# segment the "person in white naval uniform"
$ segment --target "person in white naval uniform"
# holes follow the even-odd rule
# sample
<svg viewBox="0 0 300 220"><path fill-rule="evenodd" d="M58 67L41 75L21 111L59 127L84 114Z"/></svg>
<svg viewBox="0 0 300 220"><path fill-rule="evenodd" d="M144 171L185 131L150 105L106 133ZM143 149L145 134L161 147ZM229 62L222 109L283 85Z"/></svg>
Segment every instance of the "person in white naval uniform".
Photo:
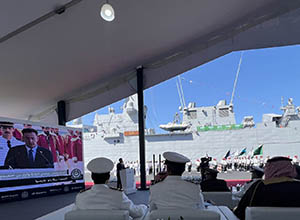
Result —
<svg viewBox="0 0 300 220"><path fill-rule="evenodd" d="M181 176L185 169L185 164L191 160L184 156L175 152L166 152L162 154L166 160L165 164L167 165L167 177L162 181L155 184L150 187L150 195L149 199L150 211L157 209L174 209L183 208L189 209L193 208L198 209L204 209L204 203L203 196L201 192L200 186L193 183L188 182L182 179Z"/></svg>
<svg viewBox="0 0 300 220"><path fill-rule="evenodd" d="M75 209L95 209L118 210L125 210L129 211L129 216L135 219L141 219L144 217L148 210L147 206L143 205L134 205L133 203L123 192L109 188L106 184L110 177L110 172L113 168L114 165L112 161L103 157L92 159L88 164L87 168L92 174L92 178L94 182L94 186L90 189L82 192L77 195L75 203Z"/></svg>
<svg viewBox="0 0 300 220"><path fill-rule="evenodd" d="M14 128L14 123L10 122L0 122L0 127L2 135L0 138L0 167L3 168L8 169L4 167L3 166L8 152L10 148L11 148L18 145L22 145L25 143L18 140L13 136Z"/></svg>

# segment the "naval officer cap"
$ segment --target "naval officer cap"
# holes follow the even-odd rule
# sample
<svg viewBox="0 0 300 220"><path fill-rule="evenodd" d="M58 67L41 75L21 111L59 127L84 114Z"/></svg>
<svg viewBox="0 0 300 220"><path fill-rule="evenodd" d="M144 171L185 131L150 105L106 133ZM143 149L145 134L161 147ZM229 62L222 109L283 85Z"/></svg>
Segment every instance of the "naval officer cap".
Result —
<svg viewBox="0 0 300 220"><path fill-rule="evenodd" d="M112 161L110 159L102 157L101 157L91 160L87 165L87 169L93 173L99 174L108 173L112 170L114 165Z"/></svg>
<svg viewBox="0 0 300 220"><path fill-rule="evenodd" d="M176 163L186 163L190 161L190 159L183 155L175 152L164 152L163 155L164 158L168 161Z"/></svg>
<svg viewBox="0 0 300 220"><path fill-rule="evenodd" d="M5 127L9 128L14 126L14 123L12 122L4 121L0 121L0 127L7 128Z"/></svg>

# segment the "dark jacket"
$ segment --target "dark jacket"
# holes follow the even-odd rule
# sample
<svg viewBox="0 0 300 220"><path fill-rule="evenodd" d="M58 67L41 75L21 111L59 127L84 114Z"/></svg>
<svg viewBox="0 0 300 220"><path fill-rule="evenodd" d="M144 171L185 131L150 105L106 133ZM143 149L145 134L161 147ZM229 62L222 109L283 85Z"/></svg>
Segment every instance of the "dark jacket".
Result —
<svg viewBox="0 0 300 220"><path fill-rule="evenodd" d="M20 145L10 149L7 154L5 161L5 166L15 168L13 169L22 168L52 168L54 167L52 153L48 150L44 148L40 147L37 147L35 158L33 165L34 166L31 166L29 160L27 152L25 145Z"/></svg>
<svg viewBox="0 0 300 220"><path fill-rule="evenodd" d="M279 178L274 178L267 181L260 180L253 183L251 187L247 190L245 194L242 198L234 212L239 219L244 220L245 218L245 210L247 206L252 207L250 206L271 207L300 207L300 181L294 180L290 178L284 177Z"/></svg>
<svg viewBox="0 0 300 220"><path fill-rule="evenodd" d="M125 169L125 167L123 163L118 163L117 166L117 171L119 174L120 170Z"/></svg>
<svg viewBox="0 0 300 220"><path fill-rule="evenodd" d="M228 192L230 191L227 185L226 181L219 179L212 179L210 180L206 180L200 183L202 192Z"/></svg>

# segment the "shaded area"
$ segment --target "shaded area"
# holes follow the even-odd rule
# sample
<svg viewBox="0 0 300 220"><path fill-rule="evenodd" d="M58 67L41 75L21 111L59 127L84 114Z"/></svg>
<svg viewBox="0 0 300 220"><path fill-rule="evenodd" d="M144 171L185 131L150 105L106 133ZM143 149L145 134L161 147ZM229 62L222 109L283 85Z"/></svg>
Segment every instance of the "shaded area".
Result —
<svg viewBox="0 0 300 220"><path fill-rule="evenodd" d="M72 192L74 193L69 193L52 196L26 200L6 203L1 203L0 208L0 219L7 219L16 220L14 219L31 220L40 217L56 210L64 207L74 202L77 192Z"/></svg>
<svg viewBox="0 0 300 220"><path fill-rule="evenodd" d="M14 219L31 220L40 217L47 214L64 207L73 203L78 192L72 192L74 193L69 193L39 198L20 201L11 202L5 203L1 203L0 208L0 219L8 219L16 220ZM147 191L137 191L137 193L127 196L136 204L148 204L149 196L149 190ZM218 178L225 179L250 179L250 173L246 172L234 172L220 173ZM90 176L86 173L86 180L87 182L91 181ZM192 175L200 175L200 173L192 172ZM147 180L153 177L147 176ZM139 181L139 177L135 180Z"/></svg>

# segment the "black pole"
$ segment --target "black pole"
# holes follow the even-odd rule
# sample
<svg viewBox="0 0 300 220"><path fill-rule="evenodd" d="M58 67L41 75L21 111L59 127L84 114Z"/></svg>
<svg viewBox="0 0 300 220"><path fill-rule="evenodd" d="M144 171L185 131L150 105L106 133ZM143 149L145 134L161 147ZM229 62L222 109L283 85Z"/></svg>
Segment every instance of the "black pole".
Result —
<svg viewBox="0 0 300 220"><path fill-rule="evenodd" d="M57 110L58 120L58 124L61 125L65 126L66 124L66 105L65 101L62 100L58 102L57 105Z"/></svg>
<svg viewBox="0 0 300 220"><path fill-rule="evenodd" d="M156 172L155 159L155 154L153 154L153 179L155 179Z"/></svg>
<svg viewBox="0 0 300 220"><path fill-rule="evenodd" d="M145 161L145 148L144 121L144 108L143 91L144 87L143 82L143 67L139 67L136 69L137 73L137 84L138 104L138 114L139 134L139 143L140 163L140 171L141 177L140 175L141 186L140 190L146 190L146 180Z"/></svg>
<svg viewBox="0 0 300 220"><path fill-rule="evenodd" d="M161 154L159 154L159 172L161 172Z"/></svg>

